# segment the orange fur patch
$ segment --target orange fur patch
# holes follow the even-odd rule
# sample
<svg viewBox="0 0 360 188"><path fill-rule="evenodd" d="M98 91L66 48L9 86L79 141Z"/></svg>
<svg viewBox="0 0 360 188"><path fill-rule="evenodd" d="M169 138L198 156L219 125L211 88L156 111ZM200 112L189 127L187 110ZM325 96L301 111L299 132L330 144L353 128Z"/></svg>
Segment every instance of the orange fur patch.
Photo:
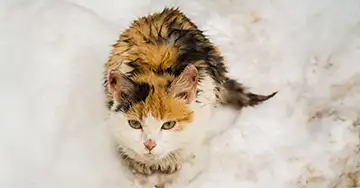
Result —
<svg viewBox="0 0 360 188"><path fill-rule="evenodd" d="M161 70L165 70L176 62L177 59L178 49L174 47L165 45L143 44L139 46L135 46L129 50L128 55L128 60L131 61L141 60L141 69L143 72L147 72L156 70L161 69Z"/></svg>
<svg viewBox="0 0 360 188"><path fill-rule="evenodd" d="M141 74L137 75L134 79L135 81L140 83L143 82L147 83L156 87L162 88L160 87L166 87L168 83L174 79L174 76L173 76L166 74L159 76L152 72L148 72L147 74Z"/></svg>
<svg viewBox="0 0 360 188"><path fill-rule="evenodd" d="M188 108L184 102L173 98L168 95L167 94L164 88L157 87L148 97L145 102L137 103L128 111L127 116L129 119L133 119L141 121L149 115L151 115L155 118L159 120L166 121L175 121L181 124L185 124L191 122L193 119L193 112Z"/></svg>

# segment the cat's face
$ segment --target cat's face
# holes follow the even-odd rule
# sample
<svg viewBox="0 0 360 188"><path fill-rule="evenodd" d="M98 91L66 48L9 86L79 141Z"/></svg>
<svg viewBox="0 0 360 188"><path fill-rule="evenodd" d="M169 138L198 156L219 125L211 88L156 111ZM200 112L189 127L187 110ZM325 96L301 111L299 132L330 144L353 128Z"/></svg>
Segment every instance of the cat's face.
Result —
<svg viewBox="0 0 360 188"><path fill-rule="evenodd" d="M192 125L194 113L183 101L174 99L168 96L162 91L156 91L156 88L154 93L148 97L146 101L135 104L126 114L116 114L120 117L115 118L113 127L118 141L121 145L132 150L139 155L150 158L161 158L173 151L186 147L190 138L188 137L192 136Z"/></svg>
<svg viewBox="0 0 360 188"><path fill-rule="evenodd" d="M124 109L117 113L112 113L110 119L115 137L120 146L128 155L145 160L148 159L158 159L166 156L171 152L188 147L198 132L198 128L194 121L194 111L191 106L195 101L197 82L198 81L196 68L191 65L185 69L184 72L166 86L162 85L153 85L154 83L146 83L150 86L143 86L144 82L140 84L118 75L110 75L109 80L109 90L114 96L115 102L118 102L118 107Z"/></svg>

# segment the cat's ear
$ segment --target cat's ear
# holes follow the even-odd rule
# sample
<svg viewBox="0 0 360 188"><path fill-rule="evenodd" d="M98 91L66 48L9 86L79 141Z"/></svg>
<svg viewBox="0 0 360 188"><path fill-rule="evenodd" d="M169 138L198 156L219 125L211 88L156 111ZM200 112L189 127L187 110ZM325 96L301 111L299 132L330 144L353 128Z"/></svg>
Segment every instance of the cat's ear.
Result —
<svg viewBox="0 0 360 188"><path fill-rule="evenodd" d="M107 88L110 94L112 94L112 95L117 102L120 103L127 99L127 98L131 96L131 94L135 89L135 85L133 81L128 78L122 73L118 71L112 70L111 69L108 73L107 78Z"/></svg>
<svg viewBox="0 0 360 188"><path fill-rule="evenodd" d="M196 93L198 82L198 73L197 69L194 65L190 64L182 71L182 73L174 79L170 85L170 92L173 97L185 100L187 102L185 103L190 103L194 101L196 97Z"/></svg>

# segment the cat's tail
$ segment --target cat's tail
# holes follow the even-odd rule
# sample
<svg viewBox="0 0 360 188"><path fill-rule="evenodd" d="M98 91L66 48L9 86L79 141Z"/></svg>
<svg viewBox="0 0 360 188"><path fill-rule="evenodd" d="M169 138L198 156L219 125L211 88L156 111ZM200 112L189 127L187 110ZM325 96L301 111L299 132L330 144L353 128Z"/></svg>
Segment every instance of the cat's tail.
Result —
<svg viewBox="0 0 360 188"><path fill-rule="evenodd" d="M244 107L248 107L255 106L273 97L278 93L276 92L275 92L269 95L262 95L256 94L249 92L247 88L240 83L235 80L228 78L218 87L218 97L220 101L221 104L226 106L230 106L236 109L240 109Z"/></svg>

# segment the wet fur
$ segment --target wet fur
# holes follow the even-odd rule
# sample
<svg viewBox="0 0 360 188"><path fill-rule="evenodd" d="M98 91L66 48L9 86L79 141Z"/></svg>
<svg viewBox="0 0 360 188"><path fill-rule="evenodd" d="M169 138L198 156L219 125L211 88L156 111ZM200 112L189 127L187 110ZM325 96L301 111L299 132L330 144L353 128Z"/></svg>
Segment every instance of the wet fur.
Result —
<svg viewBox="0 0 360 188"><path fill-rule="evenodd" d="M269 95L259 95L249 92L247 88L240 83L226 76L228 72L223 59L216 47L208 40L201 30L194 24L178 9L170 8L166 8L161 13L157 13L135 20L129 28L121 34L120 38L113 46L112 53L106 65L106 72L111 69L117 69L124 73L131 78L136 78L140 75L156 74L161 79L166 78L169 83L174 77L178 76L187 65L191 63L195 65L199 72L200 83L206 76L210 76L215 85L214 92L219 102L223 105L228 105L238 109L249 106L254 106L274 96L276 93ZM147 78L142 78L140 82L157 82L150 79L157 79L150 76ZM111 95L108 103L112 102ZM202 92L200 88L198 92ZM146 95L145 91L142 95Z"/></svg>
<svg viewBox="0 0 360 188"><path fill-rule="evenodd" d="M113 46L112 53L106 65L104 88L108 107L111 112L110 122L114 129L115 136L119 144L120 153L125 162L137 177L149 178L155 174L174 175L165 180L157 176L155 184L176 185L176 178L187 176L183 181L188 181L191 176L195 176L199 172L181 174L183 170L199 167L190 165L192 160L199 160L199 149L205 136L203 129L209 122L211 109L219 105L231 107L238 110L244 107L254 106L273 97L276 93L269 95L259 95L251 93L243 85L227 76L227 69L217 48L211 43L197 26L178 9L172 8L166 8L161 12L152 14L135 20L128 29L121 34L119 39ZM148 158L143 156L137 142L142 142L143 137L156 137L157 133L165 136L171 144L163 156L155 158ZM126 122L130 119L134 119L150 126L139 132L130 129ZM170 120L178 122L174 129L166 132L156 132L159 124ZM191 67L195 67L186 74L183 73ZM193 80L197 84L192 84ZM114 92L118 90L122 92Z"/></svg>

